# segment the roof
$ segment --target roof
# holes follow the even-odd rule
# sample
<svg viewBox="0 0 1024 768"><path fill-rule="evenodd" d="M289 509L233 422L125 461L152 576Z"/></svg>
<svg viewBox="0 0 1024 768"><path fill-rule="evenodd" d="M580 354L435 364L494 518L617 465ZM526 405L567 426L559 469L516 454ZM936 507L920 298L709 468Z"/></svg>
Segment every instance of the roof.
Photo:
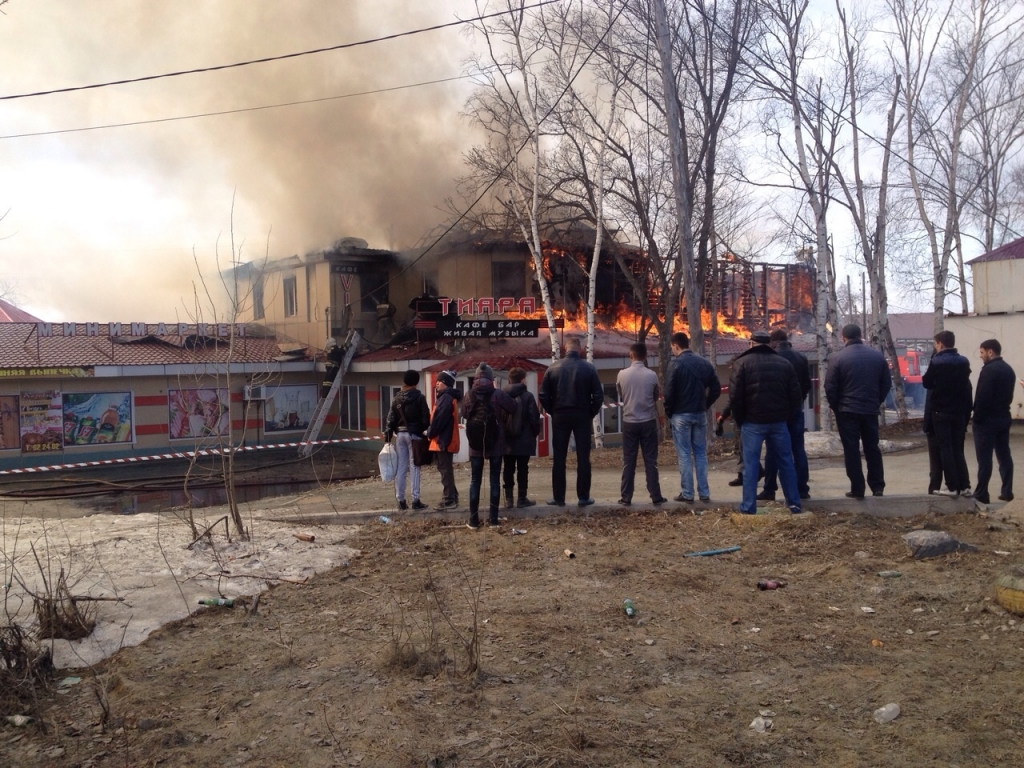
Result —
<svg viewBox="0 0 1024 768"><path fill-rule="evenodd" d="M981 263L1007 260L1024 259L1024 238L1021 238L1005 244L967 262L969 264Z"/></svg>
<svg viewBox="0 0 1024 768"><path fill-rule="evenodd" d="M104 366L187 365L191 364L295 362L311 360L307 353L283 356L277 338L261 334L259 328L246 325L246 335L235 339L235 348L230 357L227 340L208 337L197 343L197 336L171 336L109 337L106 324L98 324L103 335L86 336L83 328L75 335L39 336L37 322L0 323L0 349L4 350L0 367L79 367Z"/></svg>
<svg viewBox="0 0 1024 768"><path fill-rule="evenodd" d="M4 300L0 298L0 323L17 322L29 322L31 323L40 322L40 319Z"/></svg>
<svg viewBox="0 0 1024 768"><path fill-rule="evenodd" d="M920 313L892 313L888 315L890 330L894 341L899 340L932 340L935 333L934 327L935 317L934 312L922 312Z"/></svg>

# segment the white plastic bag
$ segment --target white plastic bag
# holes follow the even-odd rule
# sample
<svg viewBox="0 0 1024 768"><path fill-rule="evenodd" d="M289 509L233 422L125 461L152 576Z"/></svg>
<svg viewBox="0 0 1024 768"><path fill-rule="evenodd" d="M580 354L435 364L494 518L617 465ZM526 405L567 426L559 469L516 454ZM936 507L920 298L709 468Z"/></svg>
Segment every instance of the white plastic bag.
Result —
<svg viewBox="0 0 1024 768"><path fill-rule="evenodd" d="M398 457L396 448L392 443L388 442L383 447L378 456L378 461L381 478L384 483L390 483L394 481L397 474Z"/></svg>

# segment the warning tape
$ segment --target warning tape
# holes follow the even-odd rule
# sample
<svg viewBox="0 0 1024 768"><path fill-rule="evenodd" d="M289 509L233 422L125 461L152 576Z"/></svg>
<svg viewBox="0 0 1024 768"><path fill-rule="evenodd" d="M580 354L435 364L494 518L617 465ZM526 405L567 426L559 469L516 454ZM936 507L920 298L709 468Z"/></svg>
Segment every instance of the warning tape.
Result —
<svg viewBox="0 0 1024 768"><path fill-rule="evenodd" d="M193 451L158 454L143 456L81 462L6 470L0 470L0 477L14 475L32 474L73 469L148 462L171 459L190 459L196 457L218 456L228 453L231 449L212 448ZM297 447L310 445L325 445L369 441L383 441L383 435L373 436L290 442L236 447L234 453Z"/></svg>

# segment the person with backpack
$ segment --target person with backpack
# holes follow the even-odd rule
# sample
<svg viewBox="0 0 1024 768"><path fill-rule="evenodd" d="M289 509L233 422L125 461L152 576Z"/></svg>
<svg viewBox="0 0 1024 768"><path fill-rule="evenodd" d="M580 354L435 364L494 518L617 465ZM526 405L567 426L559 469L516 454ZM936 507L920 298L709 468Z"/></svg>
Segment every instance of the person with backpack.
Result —
<svg viewBox="0 0 1024 768"><path fill-rule="evenodd" d="M538 404L534 396L527 388L525 383L526 371L519 367L513 367L509 372L510 383L504 387L504 391L516 404L516 408L509 420L505 430L507 446L503 467L503 483L506 509L532 507L536 502L527 498L530 457L536 455L537 439L540 432L540 417ZM515 484L518 484L518 498L514 497Z"/></svg>
<svg viewBox="0 0 1024 768"><path fill-rule="evenodd" d="M421 443L424 439L423 435L430 421L430 409L425 397L417 388L421 374L415 370L407 370L403 378L403 387L393 400L386 419L384 438L387 443L395 436L398 459L397 475L395 480L396 496L400 510L408 510L408 505L405 498L407 479L411 473L412 510L424 510L428 506L420 501L421 479L421 468L414 460L414 443Z"/></svg>
<svg viewBox="0 0 1024 768"><path fill-rule="evenodd" d="M430 423L425 434L426 439L430 440L430 448L435 454L435 459L442 484L443 492L442 501L436 508L439 512L459 507L459 495L455 484L453 459L460 447L458 402L462 397L462 393L455 388L456 373L452 371L442 371L437 377L435 388L435 400Z"/></svg>
<svg viewBox="0 0 1024 768"><path fill-rule="evenodd" d="M479 513L480 493L485 459L489 460L489 481L490 487L489 510L489 525L493 527L499 524L498 512L501 486L501 461L506 449L504 424L516 407L515 402L502 390L495 387L493 369L482 361L475 371L474 384L467 396L465 405L466 427L471 470L469 506L470 510L470 519L467 527L476 531L480 524Z"/></svg>

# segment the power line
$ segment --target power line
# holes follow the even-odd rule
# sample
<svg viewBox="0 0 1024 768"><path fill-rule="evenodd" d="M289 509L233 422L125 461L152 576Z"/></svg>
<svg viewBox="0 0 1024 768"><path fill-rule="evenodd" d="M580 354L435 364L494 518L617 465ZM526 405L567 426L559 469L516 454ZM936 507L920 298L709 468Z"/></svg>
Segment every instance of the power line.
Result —
<svg viewBox="0 0 1024 768"><path fill-rule="evenodd" d="M12 100L81 91L209 72L219 71L317 54L353 48L402 38L485 20L556 3L562 0L542 0L536 4L431 26L355 42L237 62L229 64L175 71L133 78L128 78L98 83L17 94L0 96L0 101Z"/></svg>
<svg viewBox="0 0 1024 768"><path fill-rule="evenodd" d="M259 111L359 97L446 83L472 78L472 74L437 79L331 96L272 104L167 117L72 128L4 135L0 135L0 140L25 138L77 133L117 128L164 123Z"/></svg>

